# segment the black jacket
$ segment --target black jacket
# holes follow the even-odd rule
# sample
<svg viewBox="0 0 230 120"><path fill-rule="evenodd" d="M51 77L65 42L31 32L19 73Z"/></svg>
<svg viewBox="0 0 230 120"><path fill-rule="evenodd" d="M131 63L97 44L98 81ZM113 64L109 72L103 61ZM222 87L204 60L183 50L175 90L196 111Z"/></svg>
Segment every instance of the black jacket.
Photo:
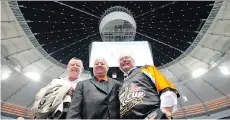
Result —
<svg viewBox="0 0 230 120"><path fill-rule="evenodd" d="M120 86L121 86L121 83L111 78L108 78L108 87L109 88L105 89L101 86L102 82L101 84L94 76L92 79L82 81L78 83L75 90L75 94L73 96L72 100L66 119L108 119L106 118L113 119L119 119L120 109L120 104L118 95Z"/></svg>
<svg viewBox="0 0 230 120"><path fill-rule="evenodd" d="M175 92L178 96L179 98L179 94L178 92L172 83L154 66L142 66L144 67L134 69L129 73L127 77L124 81L119 93L119 97L121 105L120 107L120 111L121 119L145 119L151 112L155 111L159 112L160 104L161 103L160 96L163 92L170 91L171 91Z"/></svg>

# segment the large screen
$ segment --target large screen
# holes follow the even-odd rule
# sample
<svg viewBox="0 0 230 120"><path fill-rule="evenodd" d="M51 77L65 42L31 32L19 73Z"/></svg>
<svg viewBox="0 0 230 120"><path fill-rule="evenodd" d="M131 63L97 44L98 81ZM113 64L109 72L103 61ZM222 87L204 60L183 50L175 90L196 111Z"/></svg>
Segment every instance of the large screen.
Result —
<svg viewBox="0 0 230 120"><path fill-rule="evenodd" d="M129 54L134 58L135 62L135 66L152 65L153 65L153 59L150 47L147 41L136 41L134 42L93 42L91 45L90 58L89 67L93 67L94 62L96 58L101 57L105 58L107 61L109 65L109 67L119 67L118 59L121 54Z"/></svg>

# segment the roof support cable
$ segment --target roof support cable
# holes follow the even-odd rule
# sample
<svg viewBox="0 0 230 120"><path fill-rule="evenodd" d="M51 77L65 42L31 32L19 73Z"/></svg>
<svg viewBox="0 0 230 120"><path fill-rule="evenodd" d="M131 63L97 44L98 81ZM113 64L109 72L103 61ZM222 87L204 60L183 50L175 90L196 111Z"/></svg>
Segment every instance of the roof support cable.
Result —
<svg viewBox="0 0 230 120"><path fill-rule="evenodd" d="M193 93L202 104L204 108L207 115L208 116L210 116L210 114L207 108L207 107L201 99L196 93L195 95L195 92L190 89L185 83L184 85L189 91Z"/></svg>
<svg viewBox="0 0 230 120"><path fill-rule="evenodd" d="M26 109L23 115L24 119L26 117L30 109L28 108L34 103L35 99L27 106L26 105Z"/></svg>
<svg viewBox="0 0 230 120"><path fill-rule="evenodd" d="M13 93L5 99L2 101L5 102L9 99L19 91L30 83L32 81L28 81L28 82L22 85L23 86L18 89Z"/></svg>
<svg viewBox="0 0 230 120"><path fill-rule="evenodd" d="M184 81L179 77L178 77L169 67L168 69L179 81L177 82Z"/></svg>
<svg viewBox="0 0 230 120"><path fill-rule="evenodd" d="M213 48L207 47L209 46L199 45L200 46L203 48L206 48L211 50L214 51L221 53L225 53L222 51L220 51Z"/></svg>
<svg viewBox="0 0 230 120"><path fill-rule="evenodd" d="M184 114L185 119L187 120L187 116L185 110L180 102L178 100L178 102L180 105Z"/></svg>
<svg viewBox="0 0 230 120"><path fill-rule="evenodd" d="M192 55L190 55L191 57L198 60L199 61L208 65L212 65L211 64L204 61L199 58L196 57Z"/></svg>
<svg viewBox="0 0 230 120"><path fill-rule="evenodd" d="M147 38L152 39L152 40L162 44L169 47L174 49L182 53L183 53L185 52L181 50L166 43L162 42L159 40L157 40L148 36L143 34L139 32L135 32L138 34Z"/></svg>
<svg viewBox="0 0 230 120"><path fill-rule="evenodd" d="M27 49L13 53L3 57L8 58L14 55L19 54L26 51L32 50L34 48L29 48Z"/></svg>
<svg viewBox="0 0 230 120"><path fill-rule="evenodd" d="M13 23L11 22L15 23L17 21L11 21L7 20L9 21L1 21L1 23Z"/></svg>
<svg viewBox="0 0 230 120"><path fill-rule="evenodd" d="M2 101L5 102L18 92L23 88L29 84L30 83L32 82L30 81L28 81L28 82L22 85L23 86L18 89L13 93L5 99ZM54 66L53 64L52 66L48 68L44 71L41 73L39 74L42 74ZM21 72L20 74L24 76ZM45 83L43 80L43 85ZM46 84L48 84L47 82Z"/></svg>
<svg viewBox="0 0 230 120"><path fill-rule="evenodd" d="M21 67L21 69L23 69L39 61L43 59L43 57L40 58L34 61L29 63L29 64L26 65Z"/></svg>
<svg viewBox="0 0 230 120"><path fill-rule="evenodd" d="M20 38L25 36L23 35L17 35L19 36L15 36L6 38L1 38L1 40L7 40L15 38Z"/></svg>
<svg viewBox="0 0 230 120"><path fill-rule="evenodd" d="M225 94L212 84L205 80L206 79L201 78L203 81L207 83L207 84L215 89L224 96L225 96L227 101L228 101L228 102L230 106L230 100L229 100L227 95Z"/></svg>
<svg viewBox="0 0 230 120"><path fill-rule="evenodd" d="M60 4L61 5L66 6L70 8L78 11L86 14L97 18L99 19L101 18L97 16L87 12L79 9L66 4L62 3L63 2L53 1Z"/></svg>
<svg viewBox="0 0 230 120"><path fill-rule="evenodd" d="M207 34L214 35L215 35L223 37L230 37L229 35L227 35L216 33L209 33Z"/></svg>

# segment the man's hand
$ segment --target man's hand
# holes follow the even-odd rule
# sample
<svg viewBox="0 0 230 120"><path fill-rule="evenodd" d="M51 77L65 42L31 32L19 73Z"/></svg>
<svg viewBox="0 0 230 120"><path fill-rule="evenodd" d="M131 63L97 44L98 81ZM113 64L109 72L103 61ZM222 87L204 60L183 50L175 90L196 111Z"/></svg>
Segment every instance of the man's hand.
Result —
<svg viewBox="0 0 230 120"><path fill-rule="evenodd" d="M68 92L67 94L71 96L74 94L74 89L71 87Z"/></svg>
<svg viewBox="0 0 230 120"><path fill-rule="evenodd" d="M172 118L172 114L171 111L172 111L171 107L163 107L165 108L161 108L157 113L151 113L147 116L147 120L153 120L158 119L156 120L161 119L171 119Z"/></svg>
<svg viewBox="0 0 230 120"><path fill-rule="evenodd" d="M154 120L156 116L153 116L148 119L150 120Z"/></svg>
<svg viewBox="0 0 230 120"><path fill-rule="evenodd" d="M165 108L161 108L161 111L166 114L166 115L170 120L172 116L172 109L174 108L170 107L163 107Z"/></svg>

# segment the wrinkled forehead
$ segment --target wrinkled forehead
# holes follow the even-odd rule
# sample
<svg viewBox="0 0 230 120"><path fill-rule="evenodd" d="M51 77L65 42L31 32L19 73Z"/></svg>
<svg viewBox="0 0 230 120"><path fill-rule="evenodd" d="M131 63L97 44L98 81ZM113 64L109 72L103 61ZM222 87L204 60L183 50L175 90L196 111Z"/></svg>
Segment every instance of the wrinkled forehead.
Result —
<svg viewBox="0 0 230 120"><path fill-rule="evenodd" d="M68 64L75 64L83 66L82 65L82 61L80 60L79 60L74 59L70 60Z"/></svg>
<svg viewBox="0 0 230 120"><path fill-rule="evenodd" d="M100 63L104 63L104 64L108 65L106 60L103 58L97 58L94 62L94 64Z"/></svg>
<svg viewBox="0 0 230 120"><path fill-rule="evenodd" d="M133 57L129 54L122 54L121 56L120 54L118 61L119 61L124 58L131 58L133 61Z"/></svg>

